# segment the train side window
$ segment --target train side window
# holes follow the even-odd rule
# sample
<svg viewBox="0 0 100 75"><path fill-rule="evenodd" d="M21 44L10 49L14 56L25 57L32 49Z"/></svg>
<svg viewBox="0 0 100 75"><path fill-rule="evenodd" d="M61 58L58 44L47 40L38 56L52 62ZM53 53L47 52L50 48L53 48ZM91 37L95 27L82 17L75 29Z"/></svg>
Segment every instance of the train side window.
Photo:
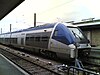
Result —
<svg viewBox="0 0 100 75"><path fill-rule="evenodd" d="M40 37L35 37L35 41L40 41Z"/></svg>
<svg viewBox="0 0 100 75"><path fill-rule="evenodd" d="M49 37L42 37L42 41L48 41L49 39Z"/></svg>
<svg viewBox="0 0 100 75"><path fill-rule="evenodd" d="M34 37L26 37L26 41L34 41Z"/></svg>
<svg viewBox="0 0 100 75"><path fill-rule="evenodd" d="M58 30L55 30L54 32L54 36L57 36L58 32Z"/></svg>
<svg viewBox="0 0 100 75"><path fill-rule="evenodd" d="M30 41L34 41L34 37L30 37Z"/></svg>
<svg viewBox="0 0 100 75"><path fill-rule="evenodd" d="M17 44L17 38L14 38L12 39L14 44Z"/></svg>
<svg viewBox="0 0 100 75"><path fill-rule="evenodd" d="M28 37L26 37L26 41L27 41L31 38Z"/></svg>

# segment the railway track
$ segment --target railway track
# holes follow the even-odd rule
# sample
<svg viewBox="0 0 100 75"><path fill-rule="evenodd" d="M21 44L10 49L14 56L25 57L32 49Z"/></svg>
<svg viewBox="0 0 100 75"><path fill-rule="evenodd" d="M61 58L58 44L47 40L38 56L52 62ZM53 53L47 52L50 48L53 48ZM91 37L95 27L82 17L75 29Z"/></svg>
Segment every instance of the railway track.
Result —
<svg viewBox="0 0 100 75"><path fill-rule="evenodd" d="M29 55L22 52L16 51L14 51L14 50L7 47L1 46L0 45L1 50L0 48L0 53L2 54L10 60L16 64L27 72L31 75L63 75L67 73L65 72L61 72L56 69L58 68L54 66L58 64L54 64L51 62L44 61L39 59L40 58L35 58L34 56L34 58Z"/></svg>
<svg viewBox="0 0 100 75"><path fill-rule="evenodd" d="M64 67L67 65L62 66L62 64L57 62L45 60L40 58L34 57L28 54L26 54L23 52L18 51L11 49L11 48L0 45L0 53L2 54L10 60L16 64L24 70L31 75L72 75L73 74L74 75L74 73L78 73L77 75L80 75L81 72L81 75L84 75L84 71L85 72L89 74L98 75L98 74L93 73L84 69L82 69L84 70L73 67L68 66L70 67ZM76 69L76 72L75 71Z"/></svg>

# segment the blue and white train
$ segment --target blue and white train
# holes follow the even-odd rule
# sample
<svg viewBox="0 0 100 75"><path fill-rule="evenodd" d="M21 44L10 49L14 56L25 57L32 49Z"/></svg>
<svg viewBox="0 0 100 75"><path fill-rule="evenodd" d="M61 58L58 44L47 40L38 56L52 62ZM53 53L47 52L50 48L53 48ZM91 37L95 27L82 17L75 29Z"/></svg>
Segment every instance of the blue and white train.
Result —
<svg viewBox="0 0 100 75"><path fill-rule="evenodd" d="M40 26L34 27L32 27L30 28L17 31L5 33L0 34L0 43L8 45L12 45L12 46L27 50L33 52L39 53L52 57L52 58L57 57L64 59L68 59L75 58L75 51L76 47L75 44L76 42L80 45L77 47L78 51L79 57L87 56L88 55L91 48L90 43L86 37L80 29L76 26L70 25L72 24L62 23L48 23Z"/></svg>

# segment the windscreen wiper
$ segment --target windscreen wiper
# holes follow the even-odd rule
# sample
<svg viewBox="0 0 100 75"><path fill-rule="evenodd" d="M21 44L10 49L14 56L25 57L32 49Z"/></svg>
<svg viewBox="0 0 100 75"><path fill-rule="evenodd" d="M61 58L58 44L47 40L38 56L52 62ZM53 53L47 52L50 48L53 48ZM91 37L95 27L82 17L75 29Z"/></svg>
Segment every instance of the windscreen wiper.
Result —
<svg viewBox="0 0 100 75"><path fill-rule="evenodd" d="M82 40L82 38L72 30L72 32L77 39L77 35L79 39Z"/></svg>

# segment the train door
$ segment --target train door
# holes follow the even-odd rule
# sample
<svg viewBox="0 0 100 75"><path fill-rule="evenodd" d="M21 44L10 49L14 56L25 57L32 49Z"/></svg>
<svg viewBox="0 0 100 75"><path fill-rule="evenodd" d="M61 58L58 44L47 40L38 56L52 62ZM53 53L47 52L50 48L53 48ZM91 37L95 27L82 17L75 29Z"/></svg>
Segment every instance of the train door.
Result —
<svg viewBox="0 0 100 75"><path fill-rule="evenodd" d="M21 36L21 45L25 45L25 33L22 33Z"/></svg>
<svg viewBox="0 0 100 75"><path fill-rule="evenodd" d="M25 45L25 34L21 33L23 34L18 35L21 37L18 37L18 44L22 46Z"/></svg>
<svg viewBox="0 0 100 75"><path fill-rule="evenodd" d="M24 45L24 38L21 38L21 45Z"/></svg>

